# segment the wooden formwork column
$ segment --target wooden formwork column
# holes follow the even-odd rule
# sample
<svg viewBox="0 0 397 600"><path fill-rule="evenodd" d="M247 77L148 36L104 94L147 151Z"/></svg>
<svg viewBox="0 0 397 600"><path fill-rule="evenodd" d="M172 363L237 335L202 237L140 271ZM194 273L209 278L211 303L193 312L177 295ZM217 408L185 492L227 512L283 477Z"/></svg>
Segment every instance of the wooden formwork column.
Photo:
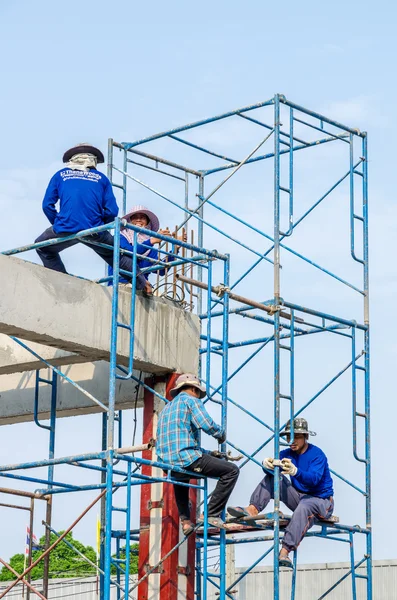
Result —
<svg viewBox="0 0 397 600"><path fill-rule="evenodd" d="M140 526L140 533L138 575L140 579L162 559L183 537L180 526L172 485L162 482L141 485ZM138 588L138 600L194 600L195 562L195 540L193 535L167 558ZM156 437L158 415L165 404L145 387L144 398L143 431L143 443L148 443L150 439ZM173 374L167 377L147 379L145 383L169 399L169 390L173 387L177 374ZM147 465L142 465L142 475L163 477L163 470ZM143 452L143 458L150 460L157 460L156 448ZM192 506L192 518L196 513L196 490L190 490L190 498Z"/></svg>

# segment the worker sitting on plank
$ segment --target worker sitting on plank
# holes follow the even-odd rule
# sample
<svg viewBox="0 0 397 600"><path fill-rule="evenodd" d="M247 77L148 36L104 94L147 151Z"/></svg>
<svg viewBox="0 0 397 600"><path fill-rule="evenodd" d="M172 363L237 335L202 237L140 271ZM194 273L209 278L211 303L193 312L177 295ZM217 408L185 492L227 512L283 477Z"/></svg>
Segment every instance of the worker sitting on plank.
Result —
<svg viewBox="0 0 397 600"><path fill-rule="evenodd" d="M132 208L122 219L133 225L159 233L165 236L170 236L171 243L175 239L187 242L187 235L185 231L178 237L174 236L168 228L160 229L159 219L155 214L144 206L139 205ZM139 256L137 262L137 266L139 270L155 266L159 258L159 252L154 246L161 243L162 239L143 233L137 233L137 253ZM120 248L133 252L134 250L134 230L128 228L123 226L120 231ZM161 258L162 262L170 263L176 260L176 255L179 250L179 246L173 245L173 255L166 255ZM146 294L152 294L152 287L148 280L149 273L143 274L146 280L145 290ZM120 275L120 283L124 284L129 282L124 275ZM164 268L159 270L159 275L163 276L165 272ZM109 266L109 275L113 275L113 268Z"/></svg>
<svg viewBox="0 0 397 600"><path fill-rule="evenodd" d="M118 214L118 208L111 183L107 177L97 169L97 163L104 163L104 156L99 149L87 143L82 143L64 152L63 161L66 165L51 178L43 202L43 210L51 224L35 241L36 243L58 238L63 238L87 229L96 228L114 221ZM90 235L82 239L74 239L39 248L37 252L45 267L59 272L66 273L66 269L60 257L60 252L80 242L89 246L109 265L113 265L113 249L95 245L89 242L96 242L113 246L113 237L107 229ZM120 268L132 272L132 261L131 257L121 255L120 260ZM145 289L146 279L138 271L136 279L136 285L138 289ZM59 211L54 208L59 200Z"/></svg>
<svg viewBox="0 0 397 600"><path fill-rule="evenodd" d="M188 373L178 377L174 388L170 390L170 394L173 399L164 408L159 416L156 444L156 448L159 459L164 462L207 477L219 479L209 501L208 508L208 524L221 528L224 524L221 515L234 488L239 475L239 468L228 461L215 457L200 447L199 442L199 433L200 429L217 439L219 443L223 443L227 436L220 426L216 424L206 410L202 401L206 394L205 388L201 385L198 378L192 374ZM186 536L193 531L194 526L191 521L189 503L189 487L174 484L175 497L182 526L183 532ZM171 475L173 479L186 483L190 481L190 475L171 470Z"/></svg>
<svg viewBox="0 0 397 600"><path fill-rule="evenodd" d="M308 436L317 434L308 430L308 422L302 418L295 418L293 424L293 436L291 441L291 427L290 422L286 425L285 429L280 435L285 436L290 447L280 452L281 465L280 490L280 499L293 513L290 523L286 527L279 556L279 566L293 567L289 557L289 553L297 548L308 529L313 526L315 518L326 519L330 518L334 510L333 493L333 483L329 470L327 458L323 451L315 445L308 443ZM251 495L249 506L245 508L239 507L228 507L228 513L234 517L254 517L263 511L274 496L274 458L265 458L262 464L267 473ZM289 481L284 475L290 475Z"/></svg>

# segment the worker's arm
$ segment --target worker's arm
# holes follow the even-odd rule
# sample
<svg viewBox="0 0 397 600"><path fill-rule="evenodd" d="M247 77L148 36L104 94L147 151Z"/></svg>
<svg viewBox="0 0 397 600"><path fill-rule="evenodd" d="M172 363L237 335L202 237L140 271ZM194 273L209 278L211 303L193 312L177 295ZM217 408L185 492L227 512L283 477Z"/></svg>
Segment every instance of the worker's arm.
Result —
<svg viewBox="0 0 397 600"><path fill-rule="evenodd" d="M109 180L106 181L103 200L103 219L105 224L112 222L117 216L119 211L116 200L113 190L112 186Z"/></svg>
<svg viewBox="0 0 397 600"><path fill-rule="evenodd" d="M326 465L326 459L325 455L316 456L310 464L308 470L304 471L298 468L296 475L294 476L297 481L303 485L309 487L314 487L318 485L321 480L323 476Z"/></svg>
<svg viewBox="0 0 397 600"><path fill-rule="evenodd" d="M59 199L57 184L57 173L51 179L48 185L43 201L42 205L43 211L51 224L54 224L57 214L55 206Z"/></svg>
<svg viewBox="0 0 397 600"><path fill-rule="evenodd" d="M221 427L215 423L209 414L206 410L201 400L197 398L191 396L189 399L189 405L191 414L191 418L193 423L198 429L202 429L206 433L218 439L224 437L224 433Z"/></svg>

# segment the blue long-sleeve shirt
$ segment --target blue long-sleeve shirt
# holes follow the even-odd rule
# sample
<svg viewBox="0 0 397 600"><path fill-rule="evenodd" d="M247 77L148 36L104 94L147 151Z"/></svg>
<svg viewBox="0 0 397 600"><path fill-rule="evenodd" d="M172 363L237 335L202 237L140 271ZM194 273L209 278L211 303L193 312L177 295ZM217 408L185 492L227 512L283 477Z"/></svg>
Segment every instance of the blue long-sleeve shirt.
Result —
<svg viewBox="0 0 397 600"><path fill-rule="evenodd" d="M293 452L290 448L280 451L280 459L285 458L289 458L298 469L296 476L291 476L291 484L300 492L305 493L316 497L327 498L333 495L333 482L330 474L327 457L321 449L314 445L309 443L306 452L299 454Z"/></svg>
<svg viewBox="0 0 397 600"><path fill-rule="evenodd" d="M218 439L223 432L220 426L216 424L206 410L201 400L182 391L164 407L159 416L156 441L156 449L159 459L169 464L181 467L186 467L202 456L205 451L199 445L199 429Z"/></svg>
<svg viewBox="0 0 397 600"><path fill-rule="evenodd" d="M137 243L137 254L146 255L142 258L137 258L137 266L139 270L155 266L155 261L159 260L159 252L153 245L150 238L141 243ZM127 239L124 235L120 235L120 248L133 252L134 247ZM176 260L175 256L168 255L168 262L170 263ZM120 283L130 282L129 280L120 275ZM109 266L108 271L108 275L113 275L113 268ZM160 276L164 275L166 269L162 268L159 271ZM143 275L148 281L149 273L143 273ZM167 260L167 257L163 255L162 258L163 261ZM111 280L107 285L112 285Z"/></svg>
<svg viewBox="0 0 397 600"><path fill-rule="evenodd" d="M87 171L74 170L67 168L63 168L52 177L47 188L43 201L43 210L53 227L55 233L73 233L107 224L114 220L118 214L118 208L110 181L104 174L94 169ZM59 211L54 208L59 199Z"/></svg>

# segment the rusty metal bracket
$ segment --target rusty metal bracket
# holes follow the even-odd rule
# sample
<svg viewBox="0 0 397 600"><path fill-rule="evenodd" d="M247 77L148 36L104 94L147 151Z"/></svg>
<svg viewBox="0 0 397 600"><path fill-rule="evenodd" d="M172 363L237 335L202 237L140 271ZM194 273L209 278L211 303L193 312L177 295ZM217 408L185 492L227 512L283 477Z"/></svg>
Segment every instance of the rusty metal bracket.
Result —
<svg viewBox="0 0 397 600"><path fill-rule="evenodd" d="M191 569L189 565L185 566L178 566L177 569L177 573L178 575L182 575L189 576L191 573Z"/></svg>
<svg viewBox="0 0 397 600"><path fill-rule="evenodd" d="M145 573L149 573L147 572L153 573L157 573L161 574L164 573L164 569L162 565L163 564L158 565L155 567L151 566L150 563L146 563L144 567Z"/></svg>
<svg viewBox="0 0 397 600"><path fill-rule="evenodd" d="M147 504L147 506L148 510L156 509L165 507L164 506L164 500L162 499L158 501L149 500Z"/></svg>

